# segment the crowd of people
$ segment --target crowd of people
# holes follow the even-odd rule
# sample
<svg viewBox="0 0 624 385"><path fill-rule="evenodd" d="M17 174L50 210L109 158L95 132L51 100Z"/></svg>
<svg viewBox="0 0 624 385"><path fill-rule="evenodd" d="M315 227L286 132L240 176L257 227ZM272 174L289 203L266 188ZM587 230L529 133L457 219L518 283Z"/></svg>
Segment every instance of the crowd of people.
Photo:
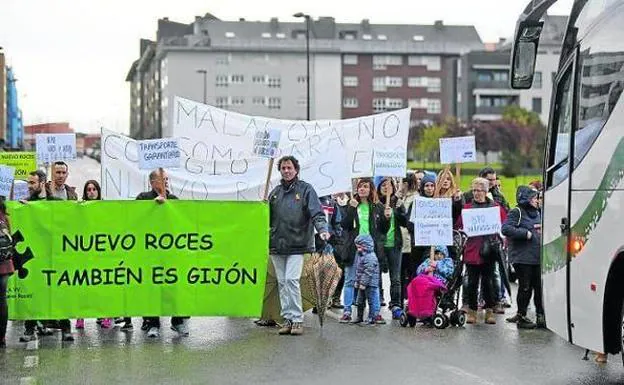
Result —
<svg viewBox="0 0 624 385"><path fill-rule="evenodd" d="M386 324L380 309L387 306L394 319L398 319L406 306L408 285L415 277L427 275L445 284L452 272L453 262L461 259L465 267L462 301L468 324L476 323L479 307L485 310L485 324L496 324L496 314L504 314L509 304L502 282L507 278L507 263L511 263L519 281L516 316L506 319L522 328L545 327L545 320L541 301L540 258L540 182L518 188L517 198L518 206L511 210L500 189L500 183L493 168L484 168L472 182L470 191L462 192L453 174L447 168L438 174L428 171L411 171L402 179L379 177L354 179L354 193L346 192L319 198L312 186L299 178L300 166L296 158L287 155L276 162L282 180L267 196L270 213L270 229L269 260L277 279L282 319L272 319L265 316L255 323L261 326L280 326L279 334L303 335L303 314L300 280L306 255L318 251L328 243L333 246L334 256L343 273L330 306L342 310L340 324ZM499 207L504 240L497 235L470 237L463 249L438 245L414 246L415 228L411 219L416 196L431 198L450 198L452 202L452 216L455 229L462 230L462 211L472 208ZM102 193L98 181L90 180L85 183L80 198L76 188L66 184L69 168L65 162L54 162L51 181L41 169L31 172L28 178L29 198L20 201L24 204L41 200L102 200ZM8 319L7 296L8 279L14 272L10 243L11 225L4 201L0 199L0 346L4 346ZM59 320L26 320L20 341L27 342L52 333L51 328L60 329L63 341L74 341L70 319ZM151 190L137 195L137 200L152 200L160 204L176 197L169 191L167 174L161 169L149 174ZM121 314L95 320L100 327L108 329L119 323L121 331L133 331L132 319ZM141 329L151 338L159 338L161 325L159 317L143 317ZM171 328L181 336L187 336L189 318L177 315L171 318ZM532 295L534 299L537 317L535 323L527 317L527 309ZM384 294L382 278L388 272L390 292ZM77 319L74 328L84 328L85 320ZM493 252L501 253L502 258L491 257ZM365 304L369 309L365 320Z"/></svg>

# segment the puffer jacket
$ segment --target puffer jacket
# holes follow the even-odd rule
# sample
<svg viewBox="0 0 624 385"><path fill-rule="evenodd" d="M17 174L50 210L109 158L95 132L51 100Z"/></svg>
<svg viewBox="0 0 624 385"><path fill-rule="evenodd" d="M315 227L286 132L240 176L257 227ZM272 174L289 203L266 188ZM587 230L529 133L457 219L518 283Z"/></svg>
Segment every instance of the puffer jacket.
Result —
<svg viewBox="0 0 624 385"><path fill-rule="evenodd" d="M536 196L538 192L526 186L520 186L517 191L517 198L518 206L508 212L508 216L502 227L502 233L508 238L508 256L510 263L533 265L540 265L541 231L541 215L539 209L535 208L529 204L530 199ZM532 234L531 239L526 238L529 231Z"/></svg>
<svg viewBox="0 0 624 385"><path fill-rule="evenodd" d="M375 245L373 239L370 235L361 235L356 238L354 243L362 249L362 251L358 251L358 260L356 268L356 276L355 280L356 286L373 287L379 287L379 282L380 272L378 260L374 251Z"/></svg>
<svg viewBox="0 0 624 385"><path fill-rule="evenodd" d="M287 255L310 253L315 251L314 232L315 227L319 233L328 231L328 225L318 197L313 187L309 184L296 178L292 183L288 184L284 180L269 194L270 216L270 254Z"/></svg>

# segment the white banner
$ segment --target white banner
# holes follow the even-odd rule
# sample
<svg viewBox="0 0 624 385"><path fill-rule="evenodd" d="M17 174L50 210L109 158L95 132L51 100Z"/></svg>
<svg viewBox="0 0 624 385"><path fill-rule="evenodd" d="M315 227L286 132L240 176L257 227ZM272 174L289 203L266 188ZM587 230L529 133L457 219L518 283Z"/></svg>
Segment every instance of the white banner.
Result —
<svg viewBox="0 0 624 385"><path fill-rule="evenodd" d="M414 238L415 246L422 246L453 245L452 199L448 198L430 198L416 197L413 204L411 219L414 224Z"/></svg>
<svg viewBox="0 0 624 385"><path fill-rule="evenodd" d="M162 139L142 140L138 142L139 158L139 168L142 170L152 170L156 168L180 168L181 154L179 147L179 142L177 138L164 138Z"/></svg>
<svg viewBox="0 0 624 385"><path fill-rule="evenodd" d="M172 192L184 199L235 200L262 200L269 159L253 156L255 131L276 129L281 132L281 140L276 156L293 155L299 160L301 168L300 178L314 186L319 196L340 192L351 191L351 177L373 176L373 149L401 151L406 152L409 124L410 108L356 119L316 121L291 121L249 116L223 110L184 99L175 98L174 136L179 138L182 160L180 169L168 170ZM139 192L148 189L147 176L149 171L139 171L136 140L103 129L102 134L102 186L104 199L134 199ZM276 165L271 182L273 186L279 182L280 176Z"/></svg>
<svg viewBox="0 0 624 385"><path fill-rule="evenodd" d="M476 145L475 136L463 136L465 137L441 138L439 139L440 149L440 162L443 164L476 162Z"/></svg>
<svg viewBox="0 0 624 385"><path fill-rule="evenodd" d="M500 207L490 207L488 208L484 208L466 209L462 210L463 231L470 237L494 234L499 234L501 230L501 226Z"/></svg>
<svg viewBox="0 0 624 385"><path fill-rule="evenodd" d="M376 150L374 154L374 176L405 178L407 170L407 153L400 151L378 151Z"/></svg>

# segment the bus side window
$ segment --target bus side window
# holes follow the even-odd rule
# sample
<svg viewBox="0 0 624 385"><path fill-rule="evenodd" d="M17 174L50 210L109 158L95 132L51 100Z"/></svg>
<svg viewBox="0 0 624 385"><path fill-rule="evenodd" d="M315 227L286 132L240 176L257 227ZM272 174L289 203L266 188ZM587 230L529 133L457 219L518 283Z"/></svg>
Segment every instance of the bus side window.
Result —
<svg viewBox="0 0 624 385"><path fill-rule="evenodd" d="M573 88L572 75L573 63L570 63L565 73L558 83L556 93L554 119L551 132L549 133L550 153L548 156L546 189L556 186L568 177L568 158L570 150L570 136L572 125Z"/></svg>

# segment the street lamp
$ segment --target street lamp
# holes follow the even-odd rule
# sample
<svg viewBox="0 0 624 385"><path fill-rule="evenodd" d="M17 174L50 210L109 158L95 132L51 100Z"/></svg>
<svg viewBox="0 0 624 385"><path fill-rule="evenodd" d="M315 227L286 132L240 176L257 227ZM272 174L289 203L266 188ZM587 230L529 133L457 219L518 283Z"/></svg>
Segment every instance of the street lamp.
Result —
<svg viewBox="0 0 624 385"><path fill-rule="evenodd" d="M302 13L303 12L299 12L293 15L296 18L301 18L301 17L305 18L306 24L306 57L307 73L306 77L307 93L307 120L310 121L310 110L311 106L310 99L310 44L309 46L310 40L310 19L311 19L310 15Z"/></svg>
<svg viewBox="0 0 624 385"><path fill-rule="evenodd" d="M199 74L203 74L203 81L204 79L203 86L203 103L206 104L207 104L207 70L203 69L199 69L195 71Z"/></svg>

